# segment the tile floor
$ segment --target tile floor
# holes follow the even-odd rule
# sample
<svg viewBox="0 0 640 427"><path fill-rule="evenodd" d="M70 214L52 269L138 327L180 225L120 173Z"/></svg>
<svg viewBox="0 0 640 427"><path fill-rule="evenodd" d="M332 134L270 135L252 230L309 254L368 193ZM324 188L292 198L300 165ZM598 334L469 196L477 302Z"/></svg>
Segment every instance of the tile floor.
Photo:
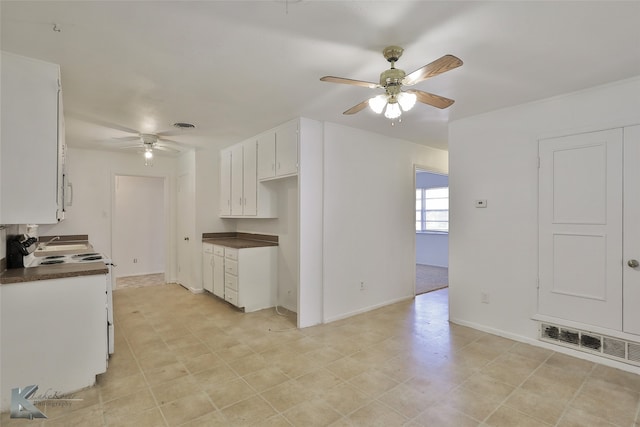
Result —
<svg viewBox="0 0 640 427"><path fill-rule="evenodd" d="M447 323L447 288L334 323L299 330L294 327L294 318L276 315L272 309L244 315L209 294L195 295L175 284L116 290L114 294L117 333L116 354L112 357L108 372L98 377L97 385L73 395L81 400L64 407L40 407L49 418L45 421L10 420L5 413L0 420L2 426L292 426L581 426L640 426L638 415L640 399L640 376L634 375L456 325Z"/></svg>

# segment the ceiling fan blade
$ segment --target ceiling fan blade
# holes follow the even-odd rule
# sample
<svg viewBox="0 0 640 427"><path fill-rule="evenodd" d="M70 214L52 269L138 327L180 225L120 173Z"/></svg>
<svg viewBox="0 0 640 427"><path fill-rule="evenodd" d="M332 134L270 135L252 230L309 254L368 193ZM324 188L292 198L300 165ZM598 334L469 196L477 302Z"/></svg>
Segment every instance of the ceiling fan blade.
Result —
<svg viewBox="0 0 640 427"><path fill-rule="evenodd" d="M322 81L336 83L353 85L370 88L372 89L381 87L379 84L375 83L357 80L350 79L331 76L325 76L319 79Z"/></svg>
<svg viewBox="0 0 640 427"><path fill-rule="evenodd" d="M188 129L171 129L173 130L169 130L155 133L158 137L162 138L166 136L176 136L184 134L190 130Z"/></svg>
<svg viewBox="0 0 640 427"><path fill-rule="evenodd" d="M119 141L117 142L126 141L140 141L140 137L138 136L132 136L128 137L117 137L111 138L111 141Z"/></svg>
<svg viewBox="0 0 640 427"><path fill-rule="evenodd" d="M187 145L187 144L177 141L164 138L160 138L159 141L175 145L180 147L189 148Z"/></svg>
<svg viewBox="0 0 640 427"><path fill-rule="evenodd" d="M169 152L174 153L178 153L181 151L180 150L175 148L164 145L155 144L153 147L153 150L157 150Z"/></svg>
<svg viewBox="0 0 640 427"><path fill-rule="evenodd" d="M368 99L360 103L343 112L344 115L349 115L354 114L359 112L368 106L369 101Z"/></svg>
<svg viewBox="0 0 640 427"><path fill-rule="evenodd" d="M462 60L452 55L446 55L424 66L405 76L402 83L405 85L413 85L426 79L456 68L463 64Z"/></svg>
<svg viewBox="0 0 640 427"><path fill-rule="evenodd" d="M443 97L426 92L418 90L407 90L406 92L415 94L419 102L436 107L442 109L446 108L450 106L456 101Z"/></svg>

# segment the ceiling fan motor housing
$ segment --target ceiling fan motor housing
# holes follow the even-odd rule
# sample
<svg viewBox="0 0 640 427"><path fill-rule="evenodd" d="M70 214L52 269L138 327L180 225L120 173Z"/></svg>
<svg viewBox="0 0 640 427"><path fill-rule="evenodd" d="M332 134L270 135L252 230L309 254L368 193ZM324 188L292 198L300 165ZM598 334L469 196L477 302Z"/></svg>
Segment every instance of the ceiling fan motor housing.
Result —
<svg viewBox="0 0 640 427"><path fill-rule="evenodd" d="M386 89L388 93L399 93L402 83L402 82L406 75L404 71L400 69L393 68L383 71L380 76L380 85Z"/></svg>

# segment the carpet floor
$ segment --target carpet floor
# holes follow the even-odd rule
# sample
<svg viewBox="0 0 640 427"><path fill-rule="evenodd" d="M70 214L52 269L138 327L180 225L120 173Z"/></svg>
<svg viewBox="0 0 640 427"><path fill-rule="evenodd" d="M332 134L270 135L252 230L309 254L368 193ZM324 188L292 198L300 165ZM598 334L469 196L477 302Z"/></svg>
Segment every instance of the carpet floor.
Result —
<svg viewBox="0 0 640 427"><path fill-rule="evenodd" d="M448 268L444 267L439 267L426 265L416 264L416 295L448 287Z"/></svg>

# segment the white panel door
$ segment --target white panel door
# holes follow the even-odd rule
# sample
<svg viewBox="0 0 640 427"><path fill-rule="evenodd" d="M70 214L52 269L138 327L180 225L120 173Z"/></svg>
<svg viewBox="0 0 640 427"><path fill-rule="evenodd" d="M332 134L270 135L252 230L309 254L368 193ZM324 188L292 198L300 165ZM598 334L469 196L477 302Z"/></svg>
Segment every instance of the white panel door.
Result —
<svg viewBox="0 0 640 427"><path fill-rule="evenodd" d="M633 264L633 260L640 261L640 126L624 127L624 220L623 261L623 331L640 335L640 266L634 268L628 264Z"/></svg>
<svg viewBox="0 0 640 427"><path fill-rule="evenodd" d="M539 144L540 167L539 176L539 313L567 320L618 330L622 329L622 167L623 150L622 129L616 129L543 140Z"/></svg>
<svg viewBox="0 0 640 427"><path fill-rule="evenodd" d="M189 287L190 285L192 255L191 250L190 238L193 237L192 228L194 221L194 198L193 187L190 174L183 174L178 176L177 201L178 199L177 216L177 228L178 234L177 238L178 262L178 266L177 279L178 283L185 287Z"/></svg>

